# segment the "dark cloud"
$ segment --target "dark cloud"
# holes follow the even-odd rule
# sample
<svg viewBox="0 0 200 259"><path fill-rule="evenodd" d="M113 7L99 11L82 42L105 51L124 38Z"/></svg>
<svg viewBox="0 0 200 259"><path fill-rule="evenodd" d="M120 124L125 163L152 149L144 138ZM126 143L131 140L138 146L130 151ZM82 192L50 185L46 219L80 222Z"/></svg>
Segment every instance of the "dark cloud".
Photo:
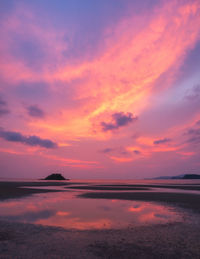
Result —
<svg viewBox="0 0 200 259"><path fill-rule="evenodd" d="M0 117L9 113L10 113L10 112L7 107L7 103L0 95Z"/></svg>
<svg viewBox="0 0 200 259"><path fill-rule="evenodd" d="M191 92L186 95L186 99L190 101L199 101L200 97L200 84L196 85L195 85L192 90Z"/></svg>
<svg viewBox="0 0 200 259"><path fill-rule="evenodd" d="M133 153L136 153L134 154L139 155L141 152L138 150L134 150Z"/></svg>
<svg viewBox="0 0 200 259"><path fill-rule="evenodd" d="M123 150L119 152L121 153L120 154L124 155L128 155L130 153L124 150Z"/></svg>
<svg viewBox="0 0 200 259"><path fill-rule="evenodd" d="M186 135L190 136L189 137L187 141L188 142L196 144L199 144L200 142L200 128L196 128L198 129L189 129L186 134Z"/></svg>
<svg viewBox="0 0 200 259"><path fill-rule="evenodd" d="M17 85L16 86L15 90L15 94L21 98L27 100L25 101L29 100L29 103L36 101L34 100L41 101L42 101L50 98L49 85L43 81L33 82L23 81L25 82L22 82Z"/></svg>
<svg viewBox="0 0 200 259"><path fill-rule="evenodd" d="M38 146L46 148L56 148L57 146L58 145L54 142L48 139L41 139L40 137L36 136L25 136L18 132L8 131L4 131L1 127L0 130L0 138L1 138L8 141L13 142L17 142L25 144L31 146Z"/></svg>
<svg viewBox="0 0 200 259"><path fill-rule="evenodd" d="M132 113L126 113L120 112L118 113L114 113L112 116L112 122L108 123L104 122L101 122L102 129L103 131L107 131L114 130L127 125L132 122L138 119L136 118L138 117L134 117Z"/></svg>
<svg viewBox="0 0 200 259"><path fill-rule="evenodd" d="M128 152L123 148L125 147L116 147L114 148L106 148L99 151L102 153L106 153L104 154L108 153L112 153L110 152L124 155L128 155L130 153Z"/></svg>
<svg viewBox="0 0 200 259"><path fill-rule="evenodd" d="M106 148L100 151L103 153L108 153L114 150L113 148Z"/></svg>
<svg viewBox="0 0 200 259"><path fill-rule="evenodd" d="M12 38L13 42L13 44L11 50L12 56L23 63L27 67L38 72L42 70L44 67L44 61L47 57L47 53L45 47L41 42L39 38L37 37L36 36L34 32L26 31L26 33L24 34L14 34ZM28 28L27 26L25 30Z"/></svg>
<svg viewBox="0 0 200 259"><path fill-rule="evenodd" d="M167 138L162 138L164 139L155 140L153 143L156 145L167 143L171 141L171 139Z"/></svg>
<svg viewBox="0 0 200 259"><path fill-rule="evenodd" d="M28 107L27 106L27 110L28 114L32 117L43 118L45 117L45 115L44 111L40 109L37 105L32 105Z"/></svg>

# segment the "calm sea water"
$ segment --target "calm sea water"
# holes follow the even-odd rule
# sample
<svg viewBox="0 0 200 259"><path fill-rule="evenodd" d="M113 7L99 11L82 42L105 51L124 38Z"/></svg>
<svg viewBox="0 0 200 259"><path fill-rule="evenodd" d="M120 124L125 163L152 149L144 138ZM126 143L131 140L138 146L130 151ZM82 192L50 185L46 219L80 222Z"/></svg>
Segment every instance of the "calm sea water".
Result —
<svg viewBox="0 0 200 259"><path fill-rule="evenodd" d="M180 210L174 207L152 202L134 201L98 199L86 199L78 197L79 193L87 192L87 190L66 189L62 186L57 187L37 187L37 188L60 189L64 192L59 192L36 194L24 198L16 199L11 199L0 202L0 219L27 223L31 223L52 226L57 226L66 228L85 229L99 229L120 228L132 226L137 226L162 223L175 222L182 222L185 218L185 214ZM151 184L160 185L158 184L172 185L185 184L183 185L200 184L200 181L188 180L71 180L76 187L80 183L85 185L116 184ZM177 190L172 191L192 192L193 191ZM29 181L33 182L33 180L24 179L25 182ZM171 191L170 189L165 189L165 191Z"/></svg>

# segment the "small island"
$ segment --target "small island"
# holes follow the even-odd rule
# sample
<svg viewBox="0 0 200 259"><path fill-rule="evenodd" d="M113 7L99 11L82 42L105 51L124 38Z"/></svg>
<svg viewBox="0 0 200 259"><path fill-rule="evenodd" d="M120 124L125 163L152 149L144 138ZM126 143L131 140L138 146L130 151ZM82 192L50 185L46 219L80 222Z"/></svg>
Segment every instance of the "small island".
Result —
<svg viewBox="0 0 200 259"><path fill-rule="evenodd" d="M66 179L63 175L62 177L62 174L61 174L56 173L52 174L46 177L44 180L68 180L70 179Z"/></svg>

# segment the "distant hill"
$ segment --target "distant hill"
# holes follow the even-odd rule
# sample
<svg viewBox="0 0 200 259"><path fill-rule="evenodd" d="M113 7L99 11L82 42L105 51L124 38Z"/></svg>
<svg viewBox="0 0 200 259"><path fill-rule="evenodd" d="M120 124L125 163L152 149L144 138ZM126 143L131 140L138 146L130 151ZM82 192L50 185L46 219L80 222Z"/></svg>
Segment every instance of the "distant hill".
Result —
<svg viewBox="0 0 200 259"><path fill-rule="evenodd" d="M200 179L200 175L194 174L185 174L183 178L181 179Z"/></svg>
<svg viewBox="0 0 200 259"><path fill-rule="evenodd" d="M43 180L70 180L68 179L67 179L60 174L52 174L48 176Z"/></svg>
<svg viewBox="0 0 200 259"><path fill-rule="evenodd" d="M154 178L152 179L159 179L161 180L164 179L162 180L167 179L200 179L200 175L198 174L181 174L183 175L173 176L162 176Z"/></svg>

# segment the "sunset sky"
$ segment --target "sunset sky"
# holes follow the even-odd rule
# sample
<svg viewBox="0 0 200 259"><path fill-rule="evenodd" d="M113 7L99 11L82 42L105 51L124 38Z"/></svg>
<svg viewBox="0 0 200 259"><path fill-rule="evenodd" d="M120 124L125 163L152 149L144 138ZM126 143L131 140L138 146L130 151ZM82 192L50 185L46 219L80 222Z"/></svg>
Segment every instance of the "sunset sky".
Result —
<svg viewBox="0 0 200 259"><path fill-rule="evenodd" d="M98 178L133 179L189 173L200 173L200 0L69 0L10 0L0 2L0 157L0 177L39 178L55 172L60 173L69 178Z"/></svg>

